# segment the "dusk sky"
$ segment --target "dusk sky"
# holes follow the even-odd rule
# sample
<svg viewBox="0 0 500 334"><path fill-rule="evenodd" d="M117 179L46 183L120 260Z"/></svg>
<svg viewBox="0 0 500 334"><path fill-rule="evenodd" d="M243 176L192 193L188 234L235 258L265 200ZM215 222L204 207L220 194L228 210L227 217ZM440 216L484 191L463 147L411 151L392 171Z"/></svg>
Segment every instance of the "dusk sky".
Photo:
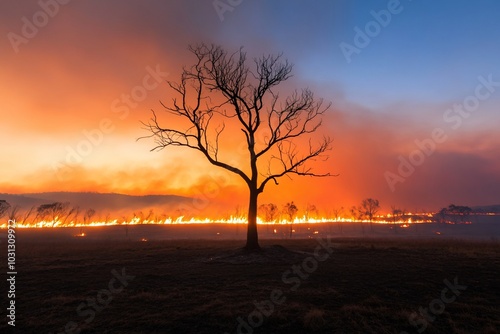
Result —
<svg viewBox="0 0 500 334"><path fill-rule="evenodd" d="M131 194L176 194L194 196L209 191L204 185L217 183L220 188L213 200L233 208L238 205L246 207L246 190L242 181L211 165L198 153L175 148L150 153L155 144L149 139L135 140L147 134L140 122L150 119L151 109L162 113L160 101L169 102L173 96L164 80L177 81L183 65L192 65L194 58L187 49L188 45L202 42L219 44L232 52L243 46L249 57L281 53L294 65L293 77L282 85L283 93L307 87L332 105L325 118L322 131L334 139L329 161L314 164L315 170L339 175L335 177L316 179L295 177L283 180L279 186L269 185L260 201L282 204L292 200L303 206L312 202L325 212L334 207L350 207L369 197L379 199L385 212L393 205L410 210L435 210L453 203L461 205L481 205L500 204L500 2L494 0L308 1L221 0L135 1L70 1L42 0L38 1L4 1L0 4L1 56L0 125L0 193L27 193L51 191L89 191ZM227 157L240 161L242 154L235 151ZM230 138L235 145L244 138Z"/></svg>

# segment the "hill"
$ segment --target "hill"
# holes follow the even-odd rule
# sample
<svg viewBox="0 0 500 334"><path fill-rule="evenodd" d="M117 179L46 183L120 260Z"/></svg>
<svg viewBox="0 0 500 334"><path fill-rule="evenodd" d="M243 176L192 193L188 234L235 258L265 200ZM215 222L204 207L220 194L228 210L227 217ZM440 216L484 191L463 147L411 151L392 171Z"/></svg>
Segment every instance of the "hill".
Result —
<svg viewBox="0 0 500 334"><path fill-rule="evenodd" d="M173 195L147 195L139 196L111 193L77 192L45 192L43 193L9 194L0 194L0 199L5 200L13 206L17 205L24 209L49 203L58 202L70 202L73 206L78 206L84 209L88 208L92 208L97 211L144 210L150 208L157 207L165 209L171 209L183 204L187 204L192 202L192 198Z"/></svg>
<svg viewBox="0 0 500 334"><path fill-rule="evenodd" d="M496 205L480 206L478 206L472 207L473 211L475 212L494 213L500 213L500 204Z"/></svg>

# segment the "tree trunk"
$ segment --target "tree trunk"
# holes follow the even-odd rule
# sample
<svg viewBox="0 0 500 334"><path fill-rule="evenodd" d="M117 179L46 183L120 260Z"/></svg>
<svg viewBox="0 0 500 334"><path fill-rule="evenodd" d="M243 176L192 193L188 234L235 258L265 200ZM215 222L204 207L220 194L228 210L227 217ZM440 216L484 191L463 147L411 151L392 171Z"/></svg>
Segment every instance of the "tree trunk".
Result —
<svg viewBox="0 0 500 334"><path fill-rule="evenodd" d="M253 251L254 250L260 250L258 239L257 222L257 205L258 191L255 189L250 189L250 194L248 214L247 235L247 240L245 248L247 250Z"/></svg>

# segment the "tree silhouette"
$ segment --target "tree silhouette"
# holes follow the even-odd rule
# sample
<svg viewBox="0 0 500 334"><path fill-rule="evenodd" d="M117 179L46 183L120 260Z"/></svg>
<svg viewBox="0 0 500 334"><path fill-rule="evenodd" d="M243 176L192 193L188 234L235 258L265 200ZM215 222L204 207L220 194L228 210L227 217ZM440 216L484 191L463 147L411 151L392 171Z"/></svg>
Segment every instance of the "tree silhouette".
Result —
<svg viewBox="0 0 500 334"><path fill-rule="evenodd" d="M10 211L8 214L8 219L16 222L20 221L20 208L18 205L14 205L16 206L11 207Z"/></svg>
<svg viewBox="0 0 500 334"><path fill-rule="evenodd" d="M28 210L27 210L23 216L22 221L22 222L26 224L27 223L29 218L35 210L35 206L33 206Z"/></svg>
<svg viewBox="0 0 500 334"><path fill-rule="evenodd" d="M337 207L333 209L333 212L335 220L337 221L340 232L342 235L343 229L342 224L341 217L344 212L344 207L337 208Z"/></svg>
<svg viewBox="0 0 500 334"><path fill-rule="evenodd" d="M379 201L375 199L369 198L362 201L360 209L364 217L368 218L368 219L370 223L370 229L373 233L373 226L372 224L374 215L378 212L380 208Z"/></svg>
<svg viewBox="0 0 500 334"><path fill-rule="evenodd" d="M283 98L274 88L291 77L292 66L280 56L269 55L254 59L252 69L248 66L245 52L241 49L234 53L229 53L219 46L202 44L188 48L196 58L195 64L183 70L179 83L167 82L176 95L168 106L162 103L165 110L172 117L166 127L161 125L155 111L149 122L144 124L150 135L145 137L154 138L156 145L152 151L172 146L184 147L198 151L213 165L224 169L242 178L249 190L247 237L245 249L250 250L260 249L258 241L257 219L258 197L271 180L277 185L279 178L293 174L304 176L329 176L329 173L320 174L313 171L307 162L316 158L327 158L324 153L330 149L331 141L329 137L324 137L315 145L309 136L320 127L322 117L329 107L324 105L321 99L317 100L311 90L305 89ZM245 165L223 158L221 151L223 142L238 142L234 132L225 131L226 127L237 130L245 147ZM297 140L304 137L308 140L304 148L300 151ZM184 124L174 128L172 121L176 118Z"/></svg>
<svg viewBox="0 0 500 334"><path fill-rule="evenodd" d="M11 205L5 200L0 200L0 218L4 216L6 212L10 209Z"/></svg>
<svg viewBox="0 0 500 334"><path fill-rule="evenodd" d="M443 208L439 211L438 216L442 223L448 221L454 223L459 223L457 222L463 223L469 218L472 211L471 207L466 206L462 206L451 204L447 207Z"/></svg>
<svg viewBox="0 0 500 334"><path fill-rule="evenodd" d="M62 225L65 226L66 226L67 221L73 217L73 223L75 224L77 220L78 216L80 212L80 207L78 206L73 206L66 214L63 220L62 221Z"/></svg>
<svg viewBox="0 0 500 334"><path fill-rule="evenodd" d="M278 213L278 208L275 204L271 203L267 203L269 204L263 204L259 206L259 209L262 213L266 222L273 222L276 217Z"/></svg>
<svg viewBox="0 0 500 334"><path fill-rule="evenodd" d="M90 208L86 210L83 216L83 223L80 227L80 234L83 234L83 226L84 226L88 225L91 221L92 217L94 216L96 212L94 209Z"/></svg>
<svg viewBox="0 0 500 334"><path fill-rule="evenodd" d="M398 229L396 225L403 216L403 210L397 208L393 205L392 207L391 205L391 211L393 222L393 227L395 231L395 233L398 233Z"/></svg>
<svg viewBox="0 0 500 334"><path fill-rule="evenodd" d="M317 207L313 204L307 204L305 212L305 218L307 222L310 218L314 217L318 218L317 217L319 213Z"/></svg>
<svg viewBox="0 0 500 334"><path fill-rule="evenodd" d="M283 209L283 213L287 216L290 222L290 238L292 237L293 227L293 221L297 212L298 212L298 208L296 206L293 201L291 203L287 203L284 207Z"/></svg>
<svg viewBox="0 0 500 334"><path fill-rule="evenodd" d="M52 223L53 226L56 222L56 220L60 220L67 215L69 208L70 202L55 202L53 203L40 205L37 209L37 217L41 220L49 219Z"/></svg>

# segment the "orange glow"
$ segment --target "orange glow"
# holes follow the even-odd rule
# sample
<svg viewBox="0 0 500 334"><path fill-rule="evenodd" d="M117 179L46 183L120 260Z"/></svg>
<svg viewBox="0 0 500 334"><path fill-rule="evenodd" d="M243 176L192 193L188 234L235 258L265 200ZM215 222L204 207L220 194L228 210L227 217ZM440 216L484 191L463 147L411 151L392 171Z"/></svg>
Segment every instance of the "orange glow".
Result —
<svg viewBox="0 0 500 334"><path fill-rule="evenodd" d="M102 12L85 3L65 6L35 38L15 52L4 37L3 62L9 66L0 66L0 109L2 113L0 134L0 153L0 193L16 194L58 191L116 193L135 195L156 194L184 195L205 200L207 183L219 178L217 194L209 198L211 207L230 209L249 206L246 186L241 179L211 165L197 152L174 148L156 152L149 151L155 144L150 140L135 141L139 137L147 135L140 122L149 120L153 108L163 124L178 126L181 122L164 113L160 101L169 105L174 95L165 80L179 82L182 68L192 66L197 60L187 49L187 44L215 40L230 51L236 51L232 27L240 27L238 19L220 26L210 0L195 10L181 1L165 1L163 6L114 6L111 16L111 4L104 5ZM376 198L387 212L393 205L401 209L434 211L453 203L480 205L497 202L500 179L500 138L497 127L498 94L481 105L481 112L463 122L463 128L453 130L443 120L443 113L465 92L461 89L452 94L426 100L417 94L385 97L397 93L383 83L366 100L350 92L359 73L344 70L345 63L315 61L325 56L325 52L296 43L300 38L291 33L293 44L274 43L275 36L263 28L264 35L250 35L236 42L236 48L243 44L252 65L252 58L284 51L284 57L296 65L290 79L272 90L284 97L295 90L310 86L316 96L333 105L325 115L318 137L325 133L334 139L329 161L313 161L310 166L316 171L340 175L336 177L317 179L292 176L293 180L283 178L278 186L269 183L258 202L281 204L293 201L301 208L313 203L322 211L321 216L333 216L331 210L359 205L364 198ZM384 176L385 171L397 171L400 156L406 159L417 147L414 141L427 139L434 128L445 127L448 140L440 144L417 170L391 193ZM245 138L239 128L226 123L220 155L222 161L233 161L243 169L248 168L248 153L244 149ZM22 1L13 1L0 23L4 31L19 32L22 16L32 18L32 8ZM309 45L325 46L323 33L327 30L308 35ZM162 80L144 80L157 67L162 74ZM148 87L145 94L132 99L137 87ZM230 15L252 14L253 10L245 11L242 7ZM195 214L205 217L215 215L205 209ZM336 13L342 17L343 4ZM215 104L220 101L215 97L209 101ZM307 142L298 144L307 150ZM404 78L403 88L410 83ZM269 134L261 133L260 141ZM225 26L227 34L219 34ZM75 157L74 151L84 152Z"/></svg>
<svg viewBox="0 0 500 334"><path fill-rule="evenodd" d="M167 218L160 220L142 220L138 217L134 217L127 221L116 219L111 219L107 221L93 221L85 224L81 222L70 221L64 224L56 218L56 221L42 221L31 223L27 223L20 221L16 222L17 228L49 228L72 227L88 227L111 226L150 225L178 225L201 224L223 223L224 224L247 224L246 217L231 217L227 219L194 218L186 219L182 216L177 218ZM264 221L258 217L256 222L261 225L279 225L302 224L348 223L369 223L369 220L357 220L349 218L329 218L325 217L317 218L307 218L304 216L295 218L292 222L286 219L280 219L269 222ZM403 228L408 228L411 224L420 223L428 223L428 220L411 221L411 219L407 220L400 220L395 222L392 220L379 219L372 221L373 224L398 225ZM75 235L75 237L86 237L84 232ZM0 228L7 228L7 223L3 223ZM312 232L316 234L317 230Z"/></svg>

